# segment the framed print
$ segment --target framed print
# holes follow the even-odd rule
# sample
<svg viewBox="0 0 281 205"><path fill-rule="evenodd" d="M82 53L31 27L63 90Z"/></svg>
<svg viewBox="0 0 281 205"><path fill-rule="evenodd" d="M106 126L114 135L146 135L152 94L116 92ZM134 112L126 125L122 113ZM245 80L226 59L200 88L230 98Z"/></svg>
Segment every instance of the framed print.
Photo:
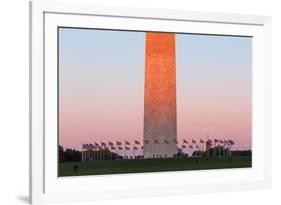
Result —
<svg viewBox="0 0 281 205"><path fill-rule="evenodd" d="M31 108L30 121L30 199L33 204L136 197L242 190L270 187L271 182L271 139L270 108L271 104L270 83L271 66L270 57L270 17L261 16L151 9L108 7L94 5L40 2L31 2L30 7L31 26L30 31L30 104Z"/></svg>

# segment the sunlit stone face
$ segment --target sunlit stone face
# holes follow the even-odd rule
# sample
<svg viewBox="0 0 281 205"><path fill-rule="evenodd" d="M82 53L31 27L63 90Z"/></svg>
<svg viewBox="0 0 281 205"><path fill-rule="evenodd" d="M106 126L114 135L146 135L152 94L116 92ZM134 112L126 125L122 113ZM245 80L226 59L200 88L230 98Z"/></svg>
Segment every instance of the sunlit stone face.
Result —
<svg viewBox="0 0 281 205"><path fill-rule="evenodd" d="M175 141L177 137L176 110L176 76L175 41L175 34L167 33L147 32L146 35L145 82L144 111L144 158L149 158L172 157L177 151L177 147Z"/></svg>

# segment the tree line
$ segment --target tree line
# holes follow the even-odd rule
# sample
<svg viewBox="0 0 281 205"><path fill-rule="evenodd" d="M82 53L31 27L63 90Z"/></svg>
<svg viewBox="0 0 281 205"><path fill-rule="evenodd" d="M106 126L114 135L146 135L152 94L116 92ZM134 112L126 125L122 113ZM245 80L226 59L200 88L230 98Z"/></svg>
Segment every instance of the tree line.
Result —
<svg viewBox="0 0 281 205"><path fill-rule="evenodd" d="M74 162L81 161L81 157L82 153L80 151L73 149L67 148L64 150L65 149L61 146L60 145L58 149L59 153L59 162Z"/></svg>
<svg viewBox="0 0 281 205"><path fill-rule="evenodd" d="M59 157L59 162L76 162L81 161L82 156L82 152L78 150L67 148L65 149L61 146L58 147L59 154L58 159ZM214 148L210 148L207 154L207 151L201 151L197 150L192 153L191 156L202 156L209 157L220 156L224 156L228 149L226 148L220 147L216 147ZM93 151L96 153L94 154L95 158L98 158L104 160L113 159L111 160L118 159L123 159L123 157L122 156L112 152L108 150L100 150L98 151ZM231 156L251 156L252 152L251 150L235 150L231 151ZM183 153L181 149L174 157L188 157L188 154L184 153ZM142 156L137 156L134 158L142 158ZM129 155L127 159L130 159Z"/></svg>

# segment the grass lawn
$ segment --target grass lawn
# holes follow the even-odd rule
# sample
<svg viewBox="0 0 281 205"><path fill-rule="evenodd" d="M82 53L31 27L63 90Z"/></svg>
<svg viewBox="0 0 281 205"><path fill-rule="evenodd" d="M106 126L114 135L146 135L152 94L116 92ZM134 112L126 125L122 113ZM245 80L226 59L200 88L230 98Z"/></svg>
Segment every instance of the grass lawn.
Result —
<svg viewBox="0 0 281 205"><path fill-rule="evenodd" d="M112 160L96 161L74 162L67 162L59 163L59 176L71 176L94 175L114 174L127 173L156 172L167 171L199 170L210 169L235 168L239 168L252 167L251 156L236 156L231 158L209 158L208 160L205 158L197 157L181 159L144 159L122 160ZM78 165L77 171L74 171L74 165Z"/></svg>

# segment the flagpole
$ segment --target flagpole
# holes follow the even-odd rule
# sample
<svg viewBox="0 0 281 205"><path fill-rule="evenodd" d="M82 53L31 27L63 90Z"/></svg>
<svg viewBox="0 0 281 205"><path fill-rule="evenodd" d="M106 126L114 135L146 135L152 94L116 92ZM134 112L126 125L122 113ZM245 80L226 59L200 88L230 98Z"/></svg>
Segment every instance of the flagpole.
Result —
<svg viewBox="0 0 281 205"><path fill-rule="evenodd" d="M134 157L135 153L134 155L135 151L133 146L133 159Z"/></svg>
<svg viewBox="0 0 281 205"><path fill-rule="evenodd" d="M90 156L89 157L91 161L92 159L92 144L90 144L90 149L89 154Z"/></svg>
<svg viewBox="0 0 281 205"><path fill-rule="evenodd" d="M107 156L106 159L109 160L110 154L110 147L106 147L105 150L105 155Z"/></svg>
<svg viewBox="0 0 281 205"><path fill-rule="evenodd" d="M119 156L118 151L118 146L116 144L115 148L116 146L115 151L115 159L116 161L118 154Z"/></svg>
<svg viewBox="0 0 281 205"><path fill-rule="evenodd" d="M82 163L83 161L83 154L84 144L82 144L81 159Z"/></svg>
<svg viewBox="0 0 281 205"><path fill-rule="evenodd" d="M99 146L100 154L99 153L100 156L100 160L102 160L102 143L100 147Z"/></svg>
<svg viewBox="0 0 281 205"><path fill-rule="evenodd" d="M224 140L223 149L223 156L225 159L226 152L225 154L226 150L225 146L225 142Z"/></svg>
<svg viewBox="0 0 281 205"><path fill-rule="evenodd" d="M99 150L99 156L101 162L102 159L102 147L100 145Z"/></svg>
<svg viewBox="0 0 281 205"><path fill-rule="evenodd" d="M104 160L104 147L102 145L101 150L101 160Z"/></svg>
<svg viewBox="0 0 281 205"><path fill-rule="evenodd" d="M215 153L216 145L216 140L214 138L214 146L213 153L213 157L215 157Z"/></svg>
<svg viewBox="0 0 281 205"><path fill-rule="evenodd" d="M103 147L101 147L101 160L103 160Z"/></svg>
<svg viewBox="0 0 281 205"><path fill-rule="evenodd" d="M219 140L218 151L218 156L220 159L220 150L221 150L220 146L220 142Z"/></svg>
<svg viewBox="0 0 281 205"><path fill-rule="evenodd" d="M152 156L154 159L155 155L154 157L155 153L155 143L153 139L152 141L152 148L153 152L152 150L153 156Z"/></svg>
<svg viewBox="0 0 281 205"><path fill-rule="evenodd" d="M126 159L126 141L125 139L124 146L125 146L124 149L124 159Z"/></svg>
<svg viewBox="0 0 281 205"><path fill-rule="evenodd" d="M201 157L203 157L204 149L204 144L201 140L200 143L201 141L201 146L202 152L201 153Z"/></svg>

